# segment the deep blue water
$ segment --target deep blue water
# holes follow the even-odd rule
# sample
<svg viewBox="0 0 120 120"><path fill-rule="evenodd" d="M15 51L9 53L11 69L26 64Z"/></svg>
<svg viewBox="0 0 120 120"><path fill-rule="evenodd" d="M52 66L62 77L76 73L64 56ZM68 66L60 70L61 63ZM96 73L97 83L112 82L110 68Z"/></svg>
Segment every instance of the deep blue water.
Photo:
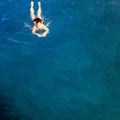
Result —
<svg viewBox="0 0 120 120"><path fill-rule="evenodd" d="M46 38L38 38L31 33L32 24L30 18L29 10L30 6L30 0L5 0L0 2L0 75L0 120L120 120L120 46L120 0L66 0L62 1L56 0L41 0L42 8L42 14L45 19L45 24L50 23L49 27L50 31ZM35 10L37 10L37 4L38 0L34 0L35 4Z"/></svg>

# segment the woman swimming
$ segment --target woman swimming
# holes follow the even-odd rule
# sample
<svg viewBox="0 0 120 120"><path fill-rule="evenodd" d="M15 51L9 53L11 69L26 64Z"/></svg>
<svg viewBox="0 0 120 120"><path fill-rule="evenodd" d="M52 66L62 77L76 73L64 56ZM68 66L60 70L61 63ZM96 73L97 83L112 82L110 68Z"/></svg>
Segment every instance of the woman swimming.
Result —
<svg viewBox="0 0 120 120"><path fill-rule="evenodd" d="M35 2L31 1L30 13L32 21L34 25L32 29L32 33L38 36L39 37L46 37L46 36L49 32L49 30L47 26L43 24L43 20L41 14L41 4L42 3L38 2L38 5L37 18L34 14L34 7L33 9L34 5L34 3ZM41 34L35 32L39 30L44 30L46 31Z"/></svg>

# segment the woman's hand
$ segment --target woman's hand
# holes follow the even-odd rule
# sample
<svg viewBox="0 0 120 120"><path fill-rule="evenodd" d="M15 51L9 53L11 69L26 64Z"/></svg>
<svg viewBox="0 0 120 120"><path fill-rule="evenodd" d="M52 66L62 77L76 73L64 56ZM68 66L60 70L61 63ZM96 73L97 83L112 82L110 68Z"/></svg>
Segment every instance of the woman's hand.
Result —
<svg viewBox="0 0 120 120"><path fill-rule="evenodd" d="M33 33L39 37L46 37L47 33L45 31L43 34Z"/></svg>
<svg viewBox="0 0 120 120"><path fill-rule="evenodd" d="M44 33L40 36L45 37L46 37L46 34Z"/></svg>
<svg viewBox="0 0 120 120"><path fill-rule="evenodd" d="M45 38L48 33L48 31L46 31L42 34L43 38L44 36Z"/></svg>
<svg viewBox="0 0 120 120"><path fill-rule="evenodd" d="M42 35L41 34L37 34L38 37L42 37Z"/></svg>

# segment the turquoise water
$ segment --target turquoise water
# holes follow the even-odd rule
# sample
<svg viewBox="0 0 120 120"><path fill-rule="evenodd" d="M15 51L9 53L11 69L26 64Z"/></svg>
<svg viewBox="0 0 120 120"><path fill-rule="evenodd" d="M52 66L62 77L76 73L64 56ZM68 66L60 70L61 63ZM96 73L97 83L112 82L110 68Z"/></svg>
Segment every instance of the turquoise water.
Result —
<svg viewBox="0 0 120 120"><path fill-rule="evenodd" d="M120 46L120 0L73 0L66 0L62 1L54 0L41 0L42 8L42 14L45 20L45 23L49 25L50 32L46 38L38 38L31 33L31 29L32 25L29 14L30 0L8 0L0 2L0 23L1 27L0 34L0 120L120 120ZM35 10L37 10L37 0L35 0Z"/></svg>

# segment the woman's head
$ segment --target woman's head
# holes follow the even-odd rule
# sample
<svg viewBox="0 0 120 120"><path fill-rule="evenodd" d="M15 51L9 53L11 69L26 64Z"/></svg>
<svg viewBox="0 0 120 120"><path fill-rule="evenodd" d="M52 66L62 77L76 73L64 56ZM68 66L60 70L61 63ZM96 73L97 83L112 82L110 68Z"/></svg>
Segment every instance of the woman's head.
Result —
<svg viewBox="0 0 120 120"><path fill-rule="evenodd" d="M36 22L36 24L44 22L41 20L43 19L38 18L35 18L32 22Z"/></svg>

